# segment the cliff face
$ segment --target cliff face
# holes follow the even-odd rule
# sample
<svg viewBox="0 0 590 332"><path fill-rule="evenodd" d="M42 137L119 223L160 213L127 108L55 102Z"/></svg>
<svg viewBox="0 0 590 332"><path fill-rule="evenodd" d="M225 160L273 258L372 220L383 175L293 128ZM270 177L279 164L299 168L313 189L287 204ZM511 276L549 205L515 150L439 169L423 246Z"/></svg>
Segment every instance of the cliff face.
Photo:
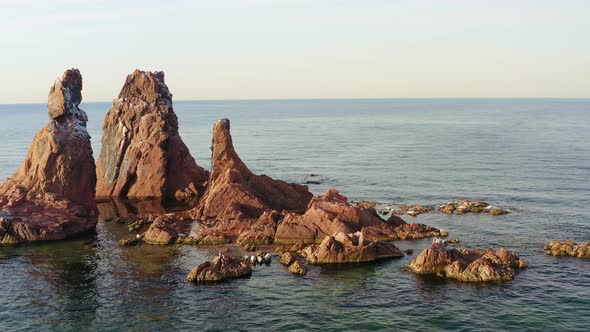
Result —
<svg viewBox="0 0 590 332"><path fill-rule="evenodd" d="M129 75L119 95L106 115L103 126L102 148L97 163L97 173L98 179L96 196L159 197L185 199L197 198L204 190L209 173L197 164L178 133L178 121L172 105L172 96L164 82L164 72L147 72L136 70L133 74Z"/></svg>
<svg viewBox="0 0 590 332"><path fill-rule="evenodd" d="M14 175L0 186L0 241L7 244L29 241L58 239L93 228L96 223L96 205L95 194L96 178L95 167L89 135L86 129L87 114L78 107L81 101L82 77L77 69L66 70L61 78L57 79L50 90L48 101L48 112L51 122L37 133L28 151L26 158Z"/></svg>

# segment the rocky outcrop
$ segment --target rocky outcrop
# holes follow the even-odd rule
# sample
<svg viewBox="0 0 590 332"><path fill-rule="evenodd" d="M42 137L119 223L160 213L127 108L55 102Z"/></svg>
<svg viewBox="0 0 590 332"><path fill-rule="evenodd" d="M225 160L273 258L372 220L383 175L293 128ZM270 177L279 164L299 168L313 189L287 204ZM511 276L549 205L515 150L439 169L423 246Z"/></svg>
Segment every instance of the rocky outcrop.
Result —
<svg viewBox="0 0 590 332"><path fill-rule="evenodd" d="M439 206L438 210L443 213L448 214L482 213L487 213L495 216L509 213L509 211L504 209L499 208L480 200L472 201L465 199L463 200L455 201L444 204Z"/></svg>
<svg viewBox="0 0 590 332"><path fill-rule="evenodd" d="M274 210L303 211L313 196L304 185L292 184L279 180L275 180L265 175L256 175L251 172L239 157L234 148L230 131L230 122L226 119L216 121L213 130L211 168L211 173L208 187L198 206L192 211L195 219L210 223L220 221L258 219L265 211Z"/></svg>
<svg viewBox="0 0 590 332"><path fill-rule="evenodd" d="M129 75L119 95L106 115L103 126L102 148L97 163L97 172L98 180L96 192L97 196L125 197L160 197L182 199L194 199L202 194L209 174L197 164L178 133L178 121L172 105L172 95L164 82L164 72L147 72L136 70L133 74Z"/></svg>
<svg viewBox="0 0 590 332"><path fill-rule="evenodd" d="M331 189L323 195L314 196L304 214L286 213L284 218L278 225L275 237L275 243L295 243L302 240L307 243L318 243L328 236L340 232L347 234L362 230L366 240L390 240L436 236L445 236L445 233L429 226L417 224L408 224L398 216L392 216L386 221L379 217L374 208L363 208L349 203L346 197L340 194L335 189Z"/></svg>
<svg viewBox="0 0 590 332"><path fill-rule="evenodd" d="M398 208L393 210L392 213L398 215L406 214L410 216L414 216L434 210L433 208L429 206L425 206L417 204L411 205L404 204L399 207Z"/></svg>
<svg viewBox="0 0 590 332"><path fill-rule="evenodd" d="M246 277L251 275L252 269L248 260L244 259L238 259L223 255L219 255L211 261L207 261L199 265L188 274L187 279L190 282L198 283L211 282L219 282L228 279Z"/></svg>
<svg viewBox="0 0 590 332"><path fill-rule="evenodd" d="M567 239L566 241L552 241L544 247L548 255L559 256L569 256L581 258L590 258L590 241L583 243L576 243Z"/></svg>
<svg viewBox="0 0 590 332"><path fill-rule="evenodd" d="M95 228L97 220L97 212L95 196L96 174L89 134L86 129L87 114L78 107L81 101L82 77L77 69L66 70L63 76L55 81L49 92L48 105L49 123L37 133L28 151L26 158L14 175L0 186L0 244L12 244L29 241L58 240Z"/></svg>
<svg viewBox="0 0 590 332"><path fill-rule="evenodd" d="M318 245L311 245L302 250L302 254L308 263L313 264L338 263L366 262L381 259L398 257L402 257L403 253L392 243L388 242L376 242L365 240L363 231L352 234L347 234L339 232L331 236L326 236L322 242Z"/></svg>
<svg viewBox="0 0 590 332"><path fill-rule="evenodd" d="M478 249L463 249L447 248L443 243L433 243L430 247L421 252L419 256L408 265L411 270L419 274L434 274L443 277L472 282L487 281L499 282L503 281L512 280L517 272L528 265L514 253L510 252L503 248L494 251L493 249L482 250Z"/></svg>

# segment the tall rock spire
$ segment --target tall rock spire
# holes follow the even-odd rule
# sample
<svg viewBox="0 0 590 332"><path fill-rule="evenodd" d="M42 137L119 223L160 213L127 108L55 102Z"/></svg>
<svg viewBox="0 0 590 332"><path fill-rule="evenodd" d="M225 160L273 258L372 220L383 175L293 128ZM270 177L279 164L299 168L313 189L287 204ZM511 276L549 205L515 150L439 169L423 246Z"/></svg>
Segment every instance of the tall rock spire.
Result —
<svg viewBox="0 0 590 332"><path fill-rule="evenodd" d="M172 95L164 82L164 72L148 72L137 70L129 75L118 97L105 117L103 128L102 147L97 163L98 182L97 187L97 196L127 197L160 197L181 199L198 197L203 192L209 174L197 164L178 133L178 121L172 105Z"/></svg>

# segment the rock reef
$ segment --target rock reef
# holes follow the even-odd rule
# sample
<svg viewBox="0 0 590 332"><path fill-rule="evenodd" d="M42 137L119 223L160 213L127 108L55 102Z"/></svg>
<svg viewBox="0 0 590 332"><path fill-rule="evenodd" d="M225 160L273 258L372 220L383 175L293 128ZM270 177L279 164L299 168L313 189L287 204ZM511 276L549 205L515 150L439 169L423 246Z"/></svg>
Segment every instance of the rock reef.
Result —
<svg viewBox="0 0 590 332"><path fill-rule="evenodd" d="M70 69L65 72L62 77L57 79L50 90L48 98L48 112L51 122L38 132L30 145L26 158L14 175L0 186L0 244L14 244L31 241L60 240L94 228L97 221L97 210L95 197L96 175L89 133L86 131L87 114L78 107L81 102L82 78L78 69Z"/></svg>
<svg viewBox="0 0 590 332"><path fill-rule="evenodd" d="M583 243L576 243L567 239L566 241L552 241L544 247L548 255L557 256L569 256L581 258L590 258L590 241Z"/></svg>
<svg viewBox="0 0 590 332"><path fill-rule="evenodd" d="M482 213L487 213L495 216L509 213L509 211L504 209L499 208L480 200L472 201L465 199L463 200L455 201L444 204L439 206L438 210L443 213L448 214Z"/></svg>
<svg viewBox="0 0 590 332"><path fill-rule="evenodd" d="M408 266L414 272L420 274L434 274L438 276L470 282L482 282L486 281L499 282L512 280L515 274L522 269L527 267L526 263L514 253L510 252L503 248L497 250L489 249L485 250L477 249L463 249L447 248L443 243L433 243L430 247L423 250Z"/></svg>
<svg viewBox="0 0 590 332"><path fill-rule="evenodd" d="M187 279L190 282L198 283L211 282L219 282L228 279L246 277L251 275L252 269L248 260L244 259L239 259L223 255L219 255L211 261L207 261L197 266L188 274Z"/></svg>
<svg viewBox="0 0 590 332"><path fill-rule="evenodd" d="M424 213L434 210L433 208L429 206L425 206L417 204L411 205L405 204L392 211L393 214L398 215L406 214L413 217L418 215Z"/></svg>
<svg viewBox="0 0 590 332"><path fill-rule="evenodd" d="M403 257L403 253L392 243L388 242L377 242L365 240L363 231L352 234L337 233L332 236L326 236L323 241L319 244L309 246L302 250L302 254L305 258L307 263L312 264L345 263L368 262L388 258Z"/></svg>
<svg viewBox="0 0 590 332"><path fill-rule="evenodd" d="M302 240L306 243L320 243L325 237L341 232L347 234L362 231L366 240L377 241L381 240L414 239L435 236L445 236L446 233L429 226L418 224L408 224L402 219L396 216L392 216L386 221L380 218L374 208L365 208L350 204L347 198L334 189L330 189L323 195L317 195L313 197L304 214L286 212L284 218L278 225L275 237L275 243L296 243Z"/></svg>
<svg viewBox="0 0 590 332"><path fill-rule="evenodd" d="M173 109L172 95L164 82L164 72L147 72L137 70L128 76L122 90L105 117L103 128L102 146L97 163L97 175L98 179L96 195L100 197L159 197L179 199L195 199L203 193L209 173L197 164L178 133L178 119Z"/></svg>

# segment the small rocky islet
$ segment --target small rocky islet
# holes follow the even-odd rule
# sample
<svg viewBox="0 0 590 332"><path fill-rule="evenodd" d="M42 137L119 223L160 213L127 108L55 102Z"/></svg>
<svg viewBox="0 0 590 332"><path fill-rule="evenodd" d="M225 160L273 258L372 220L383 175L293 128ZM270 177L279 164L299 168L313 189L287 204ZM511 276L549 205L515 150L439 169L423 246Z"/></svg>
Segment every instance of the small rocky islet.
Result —
<svg viewBox="0 0 590 332"><path fill-rule="evenodd" d="M130 231L139 232L134 238L121 240L122 245L151 244L222 244L233 243L254 249L256 245L293 245L287 250L281 250L281 261L292 274L306 275L308 264L340 264L403 257L404 253L390 241L434 237L447 237L447 232L423 224L406 222L397 215L415 216L435 209L419 205L404 205L392 211L388 219L381 218L373 202L352 203L334 188L321 195L313 195L306 185L289 183L251 172L234 150L228 118L217 121L213 128L211 167L210 173L197 164L178 133L178 121L172 105L172 95L164 82L164 72L146 72L137 70L128 76L119 95L106 115L103 126L102 148L95 165L86 125L88 118L79 106L82 100L82 77L77 69L69 69L51 87L48 100L50 123L35 136L24 162L14 175L0 186L0 244L8 245L37 241L60 240L94 229L98 219L97 199L132 198L155 198L183 200L193 208L173 213L129 214L117 221L127 224ZM517 271L526 267L526 263L513 253L501 248L495 251L446 248L446 242L437 239L432 246L424 250L409 266L412 271L422 274L429 273L465 281L510 281ZM271 259L265 252L253 259L231 257L222 254L197 266L188 276L188 280L196 283L248 276L252 273L252 262ZM510 212L481 201L461 200L438 207L442 213L456 214L485 212L495 216ZM572 245L571 251L553 242L548 251L586 258L588 245Z"/></svg>

